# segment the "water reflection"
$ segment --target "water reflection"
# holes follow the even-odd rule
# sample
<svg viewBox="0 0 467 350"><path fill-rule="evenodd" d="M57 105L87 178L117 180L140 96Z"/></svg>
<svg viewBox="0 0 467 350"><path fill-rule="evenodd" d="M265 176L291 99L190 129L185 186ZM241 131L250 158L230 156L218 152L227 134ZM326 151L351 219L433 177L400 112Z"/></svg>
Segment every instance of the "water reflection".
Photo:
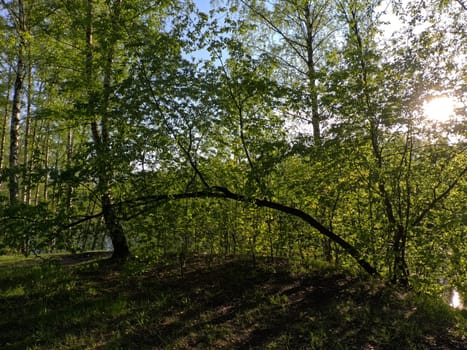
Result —
<svg viewBox="0 0 467 350"><path fill-rule="evenodd" d="M458 291L454 289L452 289L449 305L454 308L461 309L463 308L461 297Z"/></svg>

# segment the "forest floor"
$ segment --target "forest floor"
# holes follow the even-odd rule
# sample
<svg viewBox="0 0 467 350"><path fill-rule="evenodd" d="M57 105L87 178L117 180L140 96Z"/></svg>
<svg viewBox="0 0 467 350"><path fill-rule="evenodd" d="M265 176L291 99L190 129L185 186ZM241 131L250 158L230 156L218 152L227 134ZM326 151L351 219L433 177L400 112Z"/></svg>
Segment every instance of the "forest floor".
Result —
<svg viewBox="0 0 467 350"><path fill-rule="evenodd" d="M120 267L106 262L107 253L85 254L55 256L54 258L21 260L0 256L0 349L253 349L360 349L364 350L393 349L467 349L467 312L453 310L445 302L415 293L397 291L380 282L322 265L304 268L290 265L286 260L257 259L254 265L251 259L221 259L205 256L191 257L184 265L167 263L150 264L133 260Z"/></svg>

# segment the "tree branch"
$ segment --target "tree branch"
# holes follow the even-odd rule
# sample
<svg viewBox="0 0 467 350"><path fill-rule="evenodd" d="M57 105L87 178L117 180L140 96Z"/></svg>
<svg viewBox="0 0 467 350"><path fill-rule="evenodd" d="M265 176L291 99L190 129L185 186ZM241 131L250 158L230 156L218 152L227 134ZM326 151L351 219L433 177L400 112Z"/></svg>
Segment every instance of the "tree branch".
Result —
<svg viewBox="0 0 467 350"><path fill-rule="evenodd" d="M412 223L412 226L419 226L422 221L436 205L446 198L453 189L457 184L462 177L467 173L467 166L459 175L447 188L447 189L437 196L434 196L433 200L429 203L425 209L421 212L419 216L414 219Z"/></svg>
<svg viewBox="0 0 467 350"><path fill-rule="evenodd" d="M297 46L304 49L305 45L292 39L289 37L277 26L267 17L257 9L243 0L240 0L244 5L265 21L275 32L281 36L298 56L305 62L307 62L307 58L306 57L297 47Z"/></svg>
<svg viewBox="0 0 467 350"><path fill-rule="evenodd" d="M254 204L259 207L270 208L296 217L301 219L317 230L322 234L337 244L356 260L357 263L368 273L373 276L380 276L375 268L363 258L359 251L347 241L324 226L310 215L303 211L286 205L268 200L249 197L239 194L234 193L224 187L213 186L208 190L188 193L168 194L141 197L119 203L122 206L128 205L132 208L158 202L191 198L220 198L229 199L241 202Z"/></svg>

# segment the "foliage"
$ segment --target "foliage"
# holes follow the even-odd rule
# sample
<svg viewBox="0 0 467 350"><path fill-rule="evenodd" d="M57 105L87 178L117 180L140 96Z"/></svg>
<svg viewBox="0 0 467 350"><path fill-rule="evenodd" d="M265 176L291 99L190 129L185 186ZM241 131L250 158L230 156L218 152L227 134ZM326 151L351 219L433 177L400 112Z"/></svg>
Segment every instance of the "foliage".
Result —
<svg viewBox="0 0 467 350"><path fill-rule="evenodd" d="M452 287L465 288L467 249L465 242L465 71L465 12L458 12L460 2L394 2L393 13L402 22L399 30L386 36L382 1L229 1L206 14L199 12L191 1L90 1L72 2L23 0L29 25L19 32L15 26L16 2L1 1L0 112L0 249L4 252L74 251L107 247L123 258L130 252L147 260L177 256L182 264L189 253L285 257L306 261L310 256L348 269L360 266L395 283L438 294ZM427 121L422 108L428 98L446 94L458 102L452 119L444 122ZM15 78L23 78L21 121L17 135L7 132L14 107ZM22 54L25 62L24 77L17 72L15 65ZM11 198L11 180L18 180L17 202ZM7 146L18 138L18 152L9 151ZM17 153L17 164L7 160Z"/></svg>

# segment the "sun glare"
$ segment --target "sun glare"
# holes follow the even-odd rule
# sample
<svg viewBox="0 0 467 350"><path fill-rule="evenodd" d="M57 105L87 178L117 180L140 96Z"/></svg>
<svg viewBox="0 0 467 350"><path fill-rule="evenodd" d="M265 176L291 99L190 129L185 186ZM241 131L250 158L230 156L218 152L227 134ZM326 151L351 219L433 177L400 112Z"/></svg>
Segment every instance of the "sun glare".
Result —
<svg viewBox="0 0 467 350"><path fill-rule="evenodd" d="M443 96L441 97L436 97L429 100L425 102L423 106L424 112L425 117L430 120L435 121L444 122L448 120L449 118L453 116L454 112L454 105L455 103L452 97Z"/></svg>

